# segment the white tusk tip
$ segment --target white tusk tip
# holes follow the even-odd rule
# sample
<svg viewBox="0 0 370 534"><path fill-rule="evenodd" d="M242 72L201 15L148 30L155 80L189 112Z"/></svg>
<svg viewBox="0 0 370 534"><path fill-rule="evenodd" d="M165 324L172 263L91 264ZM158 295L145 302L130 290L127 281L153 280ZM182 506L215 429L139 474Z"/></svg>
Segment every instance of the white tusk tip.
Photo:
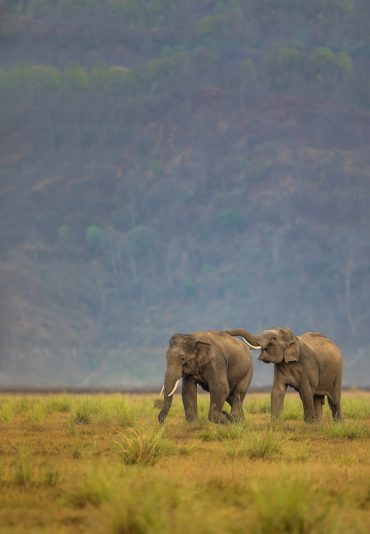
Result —
<svg viewBox="0 0 370 534"><path fill-rule="evenodd" d="M257 350L262 349L262 347L261 346L257 346L253 345L247 341L244 337L242 337L243 341L251 348Z"/></svg>
<svg viewBox="0 0 370 534"><path fill-rule="evenodd" d="M178 379L175 384L174 388L173 389L168 395L168 397L172 396L176 390L180 379Z"/></svg>

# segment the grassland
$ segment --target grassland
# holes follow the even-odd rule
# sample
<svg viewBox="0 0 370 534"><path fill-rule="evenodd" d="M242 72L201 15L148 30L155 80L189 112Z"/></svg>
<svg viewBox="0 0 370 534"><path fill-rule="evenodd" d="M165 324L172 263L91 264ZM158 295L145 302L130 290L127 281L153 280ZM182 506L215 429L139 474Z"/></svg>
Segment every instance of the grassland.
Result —
<svg viewBox="0 0 370 534"><path fill-rule="evenodd" d="M200 419L195 425L184 422L180 396L176 395L166 423L162 428L157 422L153 395L66 395L28 396L4 395L0 396L0 532L81 532L142 534L147 533L364 533L370 530L370 393L347 392L343 400L344 423L333 425L325 405L325 423L321 425L304 425L298 396L288 395L283 420L271 428L268 411L270 398L264 394L248 395L245 405L247 413L244 423L224 426L207 422L208 395L199 396Z"/></svg>

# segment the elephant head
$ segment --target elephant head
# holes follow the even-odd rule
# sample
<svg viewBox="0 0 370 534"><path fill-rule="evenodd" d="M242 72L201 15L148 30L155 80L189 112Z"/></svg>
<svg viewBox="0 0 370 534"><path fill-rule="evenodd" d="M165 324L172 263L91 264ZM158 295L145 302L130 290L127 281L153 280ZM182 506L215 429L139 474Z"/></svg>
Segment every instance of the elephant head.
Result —
<svg viewBox="0 0 370 534"><path fill-rule="evenodd" d="M162 392L164 393L164 400L163 407L159 414L158 418L160 422L164 422L172 403L172 398L180 379L184 375L195 375L199 374L199 369L210 361L214 356L212 346L208 343L198 340L195 336L186 334L177 334L171 337L168 350L166 354L167 364Z"/></svg>
<svg viewBox="0 0 370 534"><path fill-rule="evenodd" d="M261 349L261 353L258 359L266 363L282 363L283 361L287 363L291 362L298 361L300 357L300 352L298 340L291 329L287 327L279 327L274 329L264 331L256 335L254 335L244 329L229 330L225 331L231 335L243 337L251 348L257 348Z"/></svg>
<svg viewBox="0 0 370 534"><path fill-rule="evenodd" d="M283 361L286 363L298 361L300 356L299 344L291 329L287 327L282 327L264 331L255 337L260 341L261 349L261 353L258 359L266 363L282 363Z"/></svg>

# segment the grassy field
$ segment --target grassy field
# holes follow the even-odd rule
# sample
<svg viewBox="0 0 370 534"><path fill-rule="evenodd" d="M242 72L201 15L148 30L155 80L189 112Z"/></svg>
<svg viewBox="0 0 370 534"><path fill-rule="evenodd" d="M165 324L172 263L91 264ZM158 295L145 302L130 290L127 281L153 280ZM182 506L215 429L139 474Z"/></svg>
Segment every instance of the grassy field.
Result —
<svg viewBox="0 0 370 534"><path fill-rule="evenodd" d="M269 396L265 394L249 394L245 403L246 419L243 423L224 426L207 422L208 395L199 396L200 422L188 425L184 420L180 395L175 395L173 407L163 428L157 422L158 409L154 408L155 395L57 395L35 396L1 395L0 400L0 532L83 532L140 534L145 533L366 533L370 531L370 393L348 391L343 398L344 423L331 423L326 405L324 425L307 425L303 423L300 401L296 395L288 395L283 420L271 428L269 416Z"/></svg>

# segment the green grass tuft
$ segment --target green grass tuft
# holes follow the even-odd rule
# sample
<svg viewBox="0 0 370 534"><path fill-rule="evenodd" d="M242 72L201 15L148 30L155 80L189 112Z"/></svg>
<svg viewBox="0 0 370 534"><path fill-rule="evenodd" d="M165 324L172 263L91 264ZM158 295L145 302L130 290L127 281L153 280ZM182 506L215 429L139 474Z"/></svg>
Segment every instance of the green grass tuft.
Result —
<svg viewBox="0 0 370 534"><path fill-rule="evenodd" d="M21 452L16 462L14 473L14 483L19 486L27 486L31 484L33 475L31 465L29 460L29 456L26 452Z"/></svg>
<svg viewBox="0 0 370 534"><path fill-rule="evenodd" d="M71 490L67 496L67 501L74 506L78 508L82 508L89 504L94 506L98 506L105 502L109 501L111 494L111 487L107 480L100 475L92 471L88 471L83 481L79 483Z"/></svg>
<svg viewBox="0 0 370 534"><path fill-rule="evenodd" d="M46 416L46 412L45 405L44 405L40 403L35 403L31 408L29 414L29 418L32 423L37 426L41 426L45 421Z"/></svg>
<svg viewBox="0 0 370 534"><path fill-rule="evenodd" d="M199 436L201 440L206 442L213 441L224 441L228 440L239 439L243 437L246 431L246 425L242 423L238 423L227 425L216 425L207 422Z"/></svg>
<svg viewBox="0 0 370 534"><path fill-rule="evenodd" d="M282 420L303 420L303 411L302 404L300 399L288 397L285 401L282 416Z"/></svg>
<svg viewBox="0 0 370 534"><path fill-rule="evenodd" d="M128 427L134 427L136 423L136 418L137 420L136 414L132 407L125 404L121 404L123 405L118 406L115 412L114 416L114 420L123 428Z"/></svg>
<svg viewBox="0 0 370 534"><path fill-rule="evenodd" d="M0 408L0 422L5 423L9 423L13 420L14 416L14 409L12 405L8 402L2 402Z"/></svg>
<svg viewBox="0 0 370 534"><path fill-rule="evenodd" d="M229 455L235 457L246 457L250 459L266 459L281 454L283 446L287 441L287 438L283 435L271 430L258 432L254 431L246 434L243 440L236 444L229 443L228 450Z"/></svg>
<svg viewBox="0 0 370 534"><path fill-rule="evenodd" d="M44 485L48 487L52 487L56 486L59 482L61 478L59 469L55 467L51 467L49 466L47 467L46 467L42 475L41 482Z"/></svg>
<svg viewBox="0 0 370 534"><path fill-rule="evenodd" d="M368 398L347 398L343 397L341 403L341 405L344 418L359 419L370 419L370 402Z"/></svg>
<svg viewBox="0 0 370 534"><path fill-rule="evenodd" d="M70 449L71 457L75 459L82 459L91 456L96 453L96 443L93 441L87 441L80 438L76 436L74 441L70 445Z"/></svg>
<svg viewBox="0 0 370 534"><path fill-rule="evenodd" d="M94 416L96 413L95 405L94 407L88 397L77 402L72 414L73 421L77 424L92 424Z"/></svg>
<svg viewBox="0 0 370 534"><path fill-rule="evenodd" d="M350 440L361 439L369 437L369 430L366 425L353 421L344 422L334 423L324 429L325 434L330 438L346 439Z"/></svg>
<svg viewBox="0 0 370 534"><path fill-rule="evenodd" d="M252 399L247 399L245 406L248 413L253 414L269 414L271 411L271 402L269 397L265 396L264 396L260 398L259 397Z"/></svg>
<svg viewBox="0 0 370 534"><path fill-rule="evenodd" d="M67 413L71 411L71 400L70 396L65 394L61 395L53 395L48 397L46 401L46 409L48 413Z"/></svg>
<svg viewBox="0 0 370 534"><path fill-rule="evenodd" d="M323 522L329 510L329 507L320 507L319 513L316 507L311 504L316 501L312 496L312 491L308 481L301 478L289 478L289 474L287 479L286 477L267 483L254 482L252 485L252 496L254 500L257 512L255 532L262 534L284 534L288 533L293 534L311 534L321 532L325 532Z"/></svg>
<svg viewBox="0 0 370 534"><path fill-rule="evenodd" d="M190 488L179 486L170 480L146 479L139 479L126 485L113 501L108 511L109 531L115 534L170 534L174 533L183 534L190 532L206 534L212 534L218 530L222 524L216 510L211 513L207 508L206 495L197 492ZM221 531L226 532L222 527Z"/></svg>
<svg viewBox="0 0 370 534"><path fill-rule="evenodd" d="M125 464L130 465L136 464L153 465L162 456L169 454L173 452L170 442L163 438L164 427L159 430L153 429L136 429L128 428L125 433L121 433L118 440L115 441L119 455Z"/></svg>
<svg viewBox="0 0 370 534"><path fill-rule="evenodd" d="M32 398L27 396L21 396L23 397L16 398L14 399L13 404L15 413L20 414L21 414L25 413L29 411L33 403L34 402Z"/></svg>

